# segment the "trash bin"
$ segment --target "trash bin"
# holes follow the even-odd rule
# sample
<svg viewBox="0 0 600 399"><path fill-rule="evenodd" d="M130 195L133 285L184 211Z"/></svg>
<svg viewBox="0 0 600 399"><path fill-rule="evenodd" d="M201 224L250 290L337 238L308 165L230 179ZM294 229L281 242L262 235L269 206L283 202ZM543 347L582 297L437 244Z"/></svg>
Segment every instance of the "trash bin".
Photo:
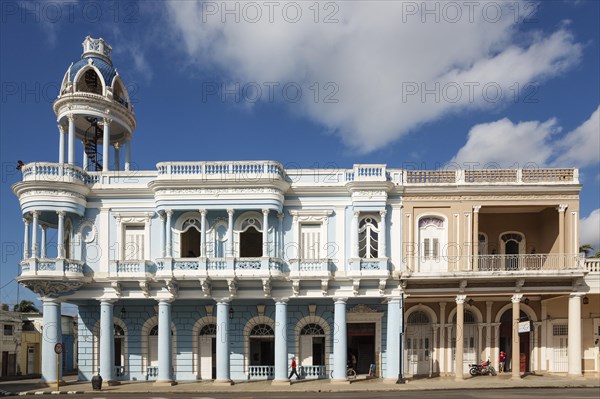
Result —
<svg viewBox="0 0 600 399"><path fill-rule="evenodd" d="M93 390L96 391L101 390L103 380L99 373L98 374L93 376L91 381Z"/></svg>

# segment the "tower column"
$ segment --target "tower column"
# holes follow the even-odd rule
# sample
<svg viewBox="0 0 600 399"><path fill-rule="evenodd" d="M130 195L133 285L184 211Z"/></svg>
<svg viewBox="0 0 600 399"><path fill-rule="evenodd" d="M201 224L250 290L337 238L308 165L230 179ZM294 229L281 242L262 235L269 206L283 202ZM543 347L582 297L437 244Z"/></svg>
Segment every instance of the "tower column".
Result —
<svg viewBox="0 0 600 399"><path fill-rule="evenodd" d="M172 377L172 347L171 324L171 304L170 300L159 300L158 321L158 370L157 383L165 383L170 384L173 382Z"/></svg>
<svg viewBox="0 0 600 399"><path fill-rule="evenodd" d="M64 220L65 212L63 211L57 211L58 218L57 235L57 257L59 258L63 258L65 257L64 246Z"/></svg>
<svg viewBox="0 0 600 399"><path fill-rule="evenodd" d="M112 119L108 118L103 119L104 124L103 133L103 146L102 165L102 169L104 172L109 171L109 159L110 131L110 123L112 123Z"/></svg>
<svg viewBox="0 0 600 399"><path fill-rule="evenodd" d="M114 332L113 309L113 302L110 300L102 300L100 303L100 345L99 350L100 354L99 358L100 368L100 374L104 381L109 385L114 385Z"/></svg>
<svg viewBox="0 0 600 399"><path fill-rule="evenodd" d="M333 347L334 360L333 375L333 380L344 381L348 378L346 377L347 357L347 335L346 312L346 304L347 298L335 298L334 317L334 325L335 337Z"/></svg>
<svg viewBox="0 0 600 399"><path fill-rule="evenodd" d="M395 383L399 380L400 370L400 333L402 324L401 315L401 298L390 298L387 305L387 342L386 355L387 359L386 376L386 380L389 382Z"/></svg>
<svg viewBox="0 0 600 399"><path fill-rule="evenodd" d="M70 114L68 116L68 121L69 125L68 130L68 164L74 164L75 154L75 119L74 115Z"/></svg>
<svg viewBox="0 0 600 399"><path fill-rule="evenodd" d="M263 216L263 230L262 234L263 248L263 256L269 256L269 248L268 235L269 223L268 221L269 209L264 209L262 210Z"/></svg>
<svg viewBox="0 0 600 399"><path fill-rule="evenodd" d="M582 375L582 350L581 318L581 296L583 295L578 293L569 295L568 308L568 376L581 377Z"/></svg>
<svg viewBox="0 0 600 399"><path fill-rule="evenodd" d="M279 213L278 212L277 217L279 224L279 232L277 236L278 236L278 243L276 256L283 259L284 255L284 246L283 235L284 237L283 228L283 223L284 215L283 213Z"/></svg>
<svg viewBox="0 0 600 399"><path fill-rule="evenodd" d="M229 330L229 307L230 305L228 301L219 301L217 304L217 326L216 349L216 382L220 383L231 384L230 375L229 341L228 328Z"/></svg>
<svg viewBox="0 0 600 399"><path fill-rule="evenodd" d="M511 363L511 367L512 379L520 379L520 338L518 329L518 325L520 318L520 302L523 295L521 294L516 294L511 297L512 305L512 344Z"/></svg>
<svg viewBox="0 0 600 399"><path fill-rule="evenodd" d="M24 226L24 232L23 253L23 259L28 259L29 257L29 230L30 222L28 218L25 217L21 220L23 220Z"/></svg>
<svg viewBox="0 0 600 399"><path fill-rule="evenodd" d="M464 303L467 295L458 295L456 298L456 335L455 376L455 380L460 381L464 380L463 369L463 360L464 344L463 340L464 334Z"/></svg>
<svg viewBox="0 0 600 399"><path fill-rule="evenodd" d="M166 215L164 214L160 214L159 217L161 222L160 247L160 257L166 257L166 221L165 223Z"/></svg>
<svg viewBox="0 0 600 399"><path fill-rule="evenodd" d="M120 169L120 144L117 142L113 145L114 149L114 169L115 171L119 171Z"/></svg>
<svg viewBox="0 0 600 399"><path fill-rule="evenodd" d="M42 258L46 258L46 233L47 225L45 224L41 224L41 240L40 257Z"/></svg>
<svg viewBox="0 0 600 399"><path fill-rule="evenodd" d="M51 299L43 298L43 317L42 346L42 358L41 371L42 375L41 382L47 384L56 383L57 373L60 382L62 378L61 356L58 357L59 361L57 371L57 356L54 349L55 345L62 341L61 316L61 303Z"/></svg>
<svg viewBox="0 0 600 399"><path fill-rule="evenodd" d="M131 158L131 139L127 140L124 144L125 146L125 159L124 168L125 172L130 170Z"/></svg>
<svg viewBox="0 0 600 399"><path fill-rule="evenodd" d="M277 300L275 306L275 344L275 373L274 377L275 381L287 381L288 377L287 372L288 368L287 349L287 299L283 299Z"/></svg>
<svg viewBox="0 0 600 399"><path fill-rule="evenodd" d="M353 213L353 217L351 227L351 236L352 234L351 241L352 244L351 249L352 247L351 254L351 258L358 258L359 256L358 243L359 242L358 237L358 220L360 213L359 211L354 211Z"/></svg>
<svg viewBox="0 0 600 399"><path fill-rule="evenodd" d="M440 302L440 342L439 347L440 356L439 354L440 362L440 373L447 374L446 359L446 347L445 343L446 331L445 316L446 302Z"/></svg>
<svg viewBox="0 0 600 399"><path fill-rule="evenodd" d="M59 163L64 163L65 157L65 127L60 124L58 124L59 134Z"/></svg>
<svg viewBox="0 0 600 399"><path fill-rule="evenodd" d="M166 212L167 218L165 228L165 233L167 241L166 248L166 257L172 257L172 237L171 224L173 211L171 210L167 210Z"/></svg>
<svg viewBox="0 0 600 399"><path fill-rule="evenodd" d="M380 211L381 220L379 226L379 232L378 253L378 258L382 258L386 257L386 220L387 210Z"/></svg>
<svg viewBox="0 0 600 399"><path fill-rule="evenodd" d="M200 210L201 218L201 229L200 236L201 234L200 252L200 256L205 257L207 256L206 251L206 219L207 211L206 209L202 209Z"/></svg>
<svg viewBox="0 0 600 399"><path fill-rule="evenodd" d="M233 229L233 220L234 210L232 209L227 209L228 217L228 222L227 239L228 243L227 248L227 256L233 257L234 255Z"/></svg>
<svg viewBox="0 0 600 399"><path fill-rule="evenodd" d="M31 251L31 255L34 259L38 257L38 244L37 240L38 228L39 212L37 211L33 211L32 214L33 221L32 224L32 229L31 246L32 250Z"/></svg>

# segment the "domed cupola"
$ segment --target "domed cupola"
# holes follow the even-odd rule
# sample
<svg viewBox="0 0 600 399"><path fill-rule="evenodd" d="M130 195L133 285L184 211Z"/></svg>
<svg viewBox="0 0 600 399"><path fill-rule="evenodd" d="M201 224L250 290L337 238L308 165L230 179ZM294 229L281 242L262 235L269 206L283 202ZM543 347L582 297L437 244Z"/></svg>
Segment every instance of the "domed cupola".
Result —
<svg viewBox="0 0 600 399"><path fill-rule="evenodd" d="M97 39L87 36L83 43L83 53L80 60L71 64L64 76L59 95L53 106L61 133L60 138L59 163L65 163L64 136L68 133L67 148L67 163L72 164L80 164L75 159L75 139L82 141L84 150L81 164L86 170L103 171L120 170L120 148L126 147L124 167L128 171L130 164L130 143L136 124L134 112L127 90L117 70L113 65L111 58L112 47L101 38ZM113 147L113 157L110 156L110 147Z"/></svg>

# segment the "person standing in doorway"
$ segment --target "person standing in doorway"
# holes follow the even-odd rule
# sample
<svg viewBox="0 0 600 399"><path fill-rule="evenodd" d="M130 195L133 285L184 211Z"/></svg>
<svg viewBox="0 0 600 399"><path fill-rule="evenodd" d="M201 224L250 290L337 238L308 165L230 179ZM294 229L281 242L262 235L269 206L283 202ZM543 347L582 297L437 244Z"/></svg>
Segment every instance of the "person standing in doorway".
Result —
<svg viewBox="0 0 600 399"><path fill-rule="evenodd" d="M503 373L504 371L505 364L506 358L506 353L505 351L501 351L499 355L499 373Z"/></svg>
<svg viewBox="0 0 600 399"><path fill-rule="evenodd" d="M292 357L291 362L291 370L290 374L288 378L289 380L294 374L296 377L296 379L299 379L299 376L297 372L297 364L295 358L296 357Z"/></svg>

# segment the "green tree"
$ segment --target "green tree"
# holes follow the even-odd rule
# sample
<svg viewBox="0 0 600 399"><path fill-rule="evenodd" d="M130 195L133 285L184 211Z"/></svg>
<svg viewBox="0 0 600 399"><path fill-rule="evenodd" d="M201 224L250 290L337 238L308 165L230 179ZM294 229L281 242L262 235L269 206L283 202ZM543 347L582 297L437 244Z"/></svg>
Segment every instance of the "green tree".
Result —
<svg viewBox="0 0 600 399"><path fill-rule="evenodd" d="M579 253L584 252L586 257L588 257L589 253L590 252L594 249L593 248L590 244L584 244L579 247Z"/></svg>
<svg viewBox="0 0 600 399"><path fill-rule="evenodd" d="M592 258L600 258L600 251L598 251L592 256L590 257Z"/></svg>
<svg viewBox="0 0 600 399"><path fill-rule="evenodd" d="M13 311L20 312L24 313L39 312L39 310L34 304L32 301L25 300L21 300L20 303L15 305L13 309Z"/></svg>

